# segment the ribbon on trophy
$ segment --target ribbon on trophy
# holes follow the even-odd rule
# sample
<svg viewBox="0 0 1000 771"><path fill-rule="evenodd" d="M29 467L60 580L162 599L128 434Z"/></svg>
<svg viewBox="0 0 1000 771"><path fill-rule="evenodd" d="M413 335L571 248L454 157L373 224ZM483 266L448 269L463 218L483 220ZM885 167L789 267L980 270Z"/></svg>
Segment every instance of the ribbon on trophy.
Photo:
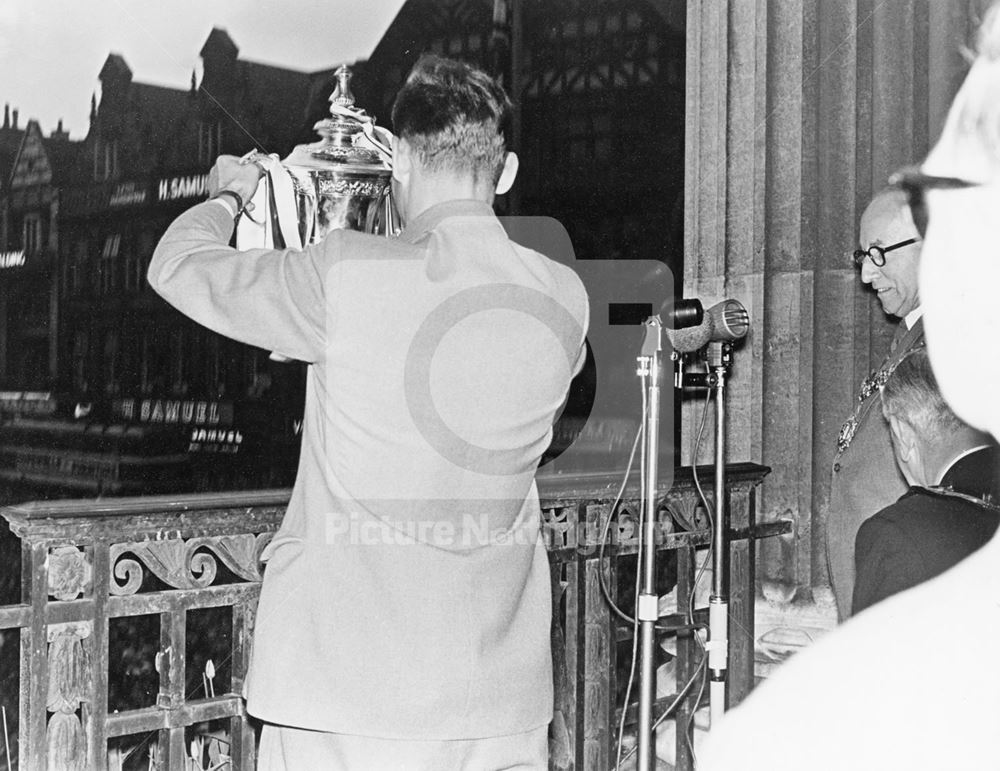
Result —
<svg viewBox="0 0 1000 771"><path fill-rule="evenodd" d="M261 169L262 177L247 209L257 215L253 218L247 214L239 218L236 229L236 246L240 251L261 248L279 248L302 249L293 181L289 173L282 165L276 154L267 155L253 151L242 157L243 163L253 163ZM292 359L271 351L269 359L279 362L288 362Z"/></svg>
<svg viewBox="0 0 1000 771"><path fill-rule="evenodd" d="M307 180L297 181L293 172L280 161L277 155L252 151L241 158L241 163L257 165L261 172L260 184L236 227L236 245L239 250L264 248L301 250L319 238L317 220L312 214L305 215L298 209L301 202L307 212L316 213L318 204L316 190ZM330 109L332 115L350 119L360 125L362 131L354 137L353 145L373 151L391 169L393 138L391 132L375 125L371 117L364 112L332 101ZM286 362L290 359L273 351L268 358L275 361Z"/></svg>

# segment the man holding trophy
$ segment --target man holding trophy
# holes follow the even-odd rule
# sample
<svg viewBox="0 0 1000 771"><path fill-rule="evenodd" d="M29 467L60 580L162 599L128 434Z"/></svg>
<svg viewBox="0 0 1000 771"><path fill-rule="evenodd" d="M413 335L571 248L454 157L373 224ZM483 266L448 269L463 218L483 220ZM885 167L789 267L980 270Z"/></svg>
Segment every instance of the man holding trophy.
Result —
<svg viewBox="0 0 1000 771"><path fill-rule="evenodd" d="M510 188L518 163L506 147L510 100L489 76L463 63L426 56L412 70L393 107L392 194L403 229L394 239L338 228L299 249L232 249L234 221L257 191L261 168L229 155L219 158L209 178L213 197L182 214L165 233L149 265L149 283L181 312L219 333L309 363L300 467L284 522L262 555L266 563L246 691L249 712L264 721L258 768L545 769L553 700L550 646L550 580L534 474L570 383L584 362L589 300L575 272L509 240L491 207L495 193Z"/></svg>

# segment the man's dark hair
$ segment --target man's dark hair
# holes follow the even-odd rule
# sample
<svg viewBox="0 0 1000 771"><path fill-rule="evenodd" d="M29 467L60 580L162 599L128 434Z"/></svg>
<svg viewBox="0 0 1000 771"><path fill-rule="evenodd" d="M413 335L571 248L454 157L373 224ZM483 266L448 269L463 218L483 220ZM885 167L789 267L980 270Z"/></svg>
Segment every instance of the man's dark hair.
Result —
<svg viewBox="0 0 1000 771"><path fill-rule="evenodd" d="M424 168L430 171L448 170L458 172L470 172L477 178L484 175L494 185L502 172L508 144L511 103L503 89L487 74L465 63L427 54L418 60L396 98L392 112L393 131L411 145Z"/></svg>
<svg viewBox="0 0 1000 771"><path fill-rule="evenodd" d="M967 424L957 417L942 397L925 348L919 348L901 360L881 390L883 412L886 418L893 417L908 424L926 441L934 441L966 428Z"/></svg>

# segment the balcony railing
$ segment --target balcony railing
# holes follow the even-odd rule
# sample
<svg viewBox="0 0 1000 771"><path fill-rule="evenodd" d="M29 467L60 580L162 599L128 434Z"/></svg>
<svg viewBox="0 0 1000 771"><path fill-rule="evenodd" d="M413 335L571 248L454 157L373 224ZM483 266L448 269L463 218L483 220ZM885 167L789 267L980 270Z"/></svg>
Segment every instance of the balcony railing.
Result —
<svg viewBox="0 0 1000 771"><path fill-rule="evenodd" d="M20 706L10 752L22 769L191 769L214 767L252 770L255 756L254 731L240 696L247 667L262 569L258 556L281 522L290 491L146 497L30 503L0 510L22 545L22 603L0 607L0 630L20 630ZM613 761L623 682L622 663L631 651L631 627L613 618L601 594L598 571L606 569L611 591L627 603L631 580L621 580L635 561L639 500L638 484L627 485L623 501L611 512L620 479L610 474L539 477L544 533L549 550L554 596L553 644L556 688L555 719L550 730L553 769L607 769ZM755 524L754 492L768 470L750 463L729 468L730 635L729 704L741 701L753 685L754 539L789 531L789 523ZM109 654L109 628L118 618L158 616L159 636L155 664L159 680L153 704L109 711L109 680L123 664ZM663 490L657 525L660 554L669 573L676 569L677 597L687 597L693 587L696 550L709 542L690 469L677 469L673 486ZM219 608L232 618L223 662L230 675L217 694L208 674L188 672L190 612ZM691 767L687 740L698 691L693 687L678 709L677 760L680 767ZM678 639L676 670L679 684L694 674L699 656L691 635ZM599 536L610 511L612 515L610 545L599 565ZM196 736L196 727L215 726L215 734Z"/></svg>

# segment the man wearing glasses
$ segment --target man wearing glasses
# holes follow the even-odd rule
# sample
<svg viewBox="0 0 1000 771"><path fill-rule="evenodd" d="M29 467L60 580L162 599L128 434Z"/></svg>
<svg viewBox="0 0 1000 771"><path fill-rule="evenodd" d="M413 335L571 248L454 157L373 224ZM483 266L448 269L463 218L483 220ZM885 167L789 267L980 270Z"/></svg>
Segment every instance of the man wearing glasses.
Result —
<svg viewBox="0 0 1000 771"><path fill-rule="evenodd" d="M996 666L997 641L1000 637L1000 535L984 547L933 580L881 602L786 663L718 726L713 725L710 740L699 754L699 771L786 771L804 769L995 769L1000 751L1000 667ZM993 4L982 25L978 55L952 107L938 143L918 173L900 174L895 181L909 194L914 218L925 237L921 269L921 293L927 328L928 352L941 393L959 418L1000 438L1000 401L995 394L1000 377L1000 315L996 311L996 295L1000 280L1000 99L1000 4ZM944 659L956 666L933 667Z"/></svg>
<svg viewBox="0 0 1000 771"><path fill-rule="evenodd" d="M854 264L860 269L862 281L874 290L885 313L900 320L888 355L878 368L862 383L853 411L841 428L834 463L827 523L827 560L840 620L850 617L854 584L854 546L857 533L862 523L877 512L894 502L906 491L907 485L894 460L888 424L882 414L878 397L880 388L887 382L896 366L909 352L924 345L918 293L918 284L921 241L908 206L906 193L898 189L887 189L876 195L862 215L860 229L861 248L853 253Z"/></svg>

